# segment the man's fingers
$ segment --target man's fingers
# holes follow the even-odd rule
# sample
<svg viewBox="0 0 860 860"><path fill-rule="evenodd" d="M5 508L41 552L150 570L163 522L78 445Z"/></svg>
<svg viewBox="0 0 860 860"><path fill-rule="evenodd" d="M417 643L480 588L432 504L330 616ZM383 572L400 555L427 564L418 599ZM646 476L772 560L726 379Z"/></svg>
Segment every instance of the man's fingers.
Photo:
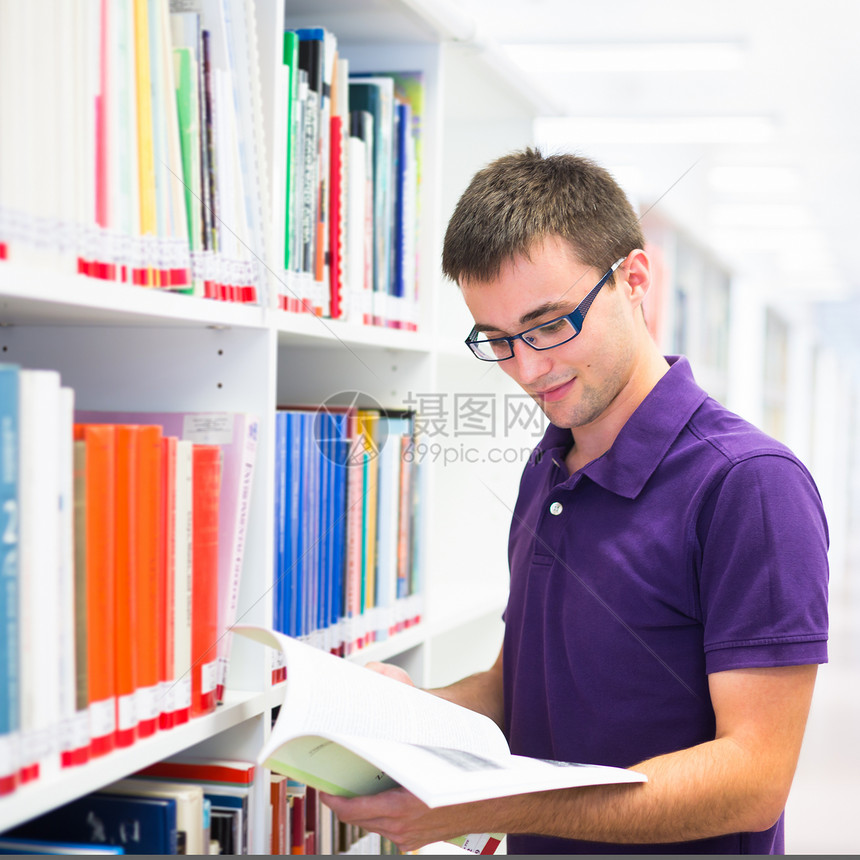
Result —
<svg viewBox="0 0 860 860"><path fill-rule="evenodd" d="M393 664L371 661L366 664L365 668L369 669L390 678L407 684L411 686L416 686L407 672L401 668Z"/></svg>

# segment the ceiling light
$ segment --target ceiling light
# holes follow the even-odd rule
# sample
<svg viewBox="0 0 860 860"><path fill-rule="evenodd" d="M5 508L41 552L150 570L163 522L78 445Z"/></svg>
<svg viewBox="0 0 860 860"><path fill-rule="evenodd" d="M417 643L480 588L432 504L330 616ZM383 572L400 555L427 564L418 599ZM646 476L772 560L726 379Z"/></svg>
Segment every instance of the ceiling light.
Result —
<svg viewBox="0 0 860 860"><path fill-rule="evenodd" d="M551 70L557 74L592 71L611 72L732 71L742 67L746 50L740 42L653 42L653 43L609 44L580 43L558 44L505 44L504 49L515 62L530 70Z"/></svg>
<svg viewBox="0 0 860 860"><path fill-rule="evenodd" d="M714 226L725 228L741 228L745 230L758 228L767 230L782 229L804 229L812 226L812 221L808 208L800 204L740 204L716 204L710 208L709 213Z"/></svg>
<svg viewBox="0 0 860 860"><path fill-rule="evenodd" d="M794 167L767 165L717 165L708 170L708 183L717 193L735 194L758 193L768 194L797 193L801 187L800 173Z"/></svg>
<svg viewBox="0 0 860 860"><path fill-rule="evenodd" d="M709 143L764 143L773 138L775 131L774 121L769 118L760 116L683 116L677 117L548 117L536 120L536 131L538 136L557 145L588 143L670 144Z"/></svg>

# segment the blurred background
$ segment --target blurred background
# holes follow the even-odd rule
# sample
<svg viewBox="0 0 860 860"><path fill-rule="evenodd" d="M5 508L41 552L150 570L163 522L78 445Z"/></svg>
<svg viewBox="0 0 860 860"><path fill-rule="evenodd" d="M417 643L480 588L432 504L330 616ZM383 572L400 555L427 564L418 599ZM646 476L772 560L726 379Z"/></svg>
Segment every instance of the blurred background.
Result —
<svg viewBox="0 0 860 860"><path fill-rule="evenodd" d="M852 45L860 28L860 4L852 0L824 0L815 4L769 0L723 0L718 4L680 0L601 0L458 0L455 7L472 20L471 49L492 51L513 68L511 91L529 91L541 107L533 138L545 151L570 151L592 157L612 171L639 210L661 277L660 290L650 309L652 328L665 351L688 354L698 381L716 397L792 447L809 466L823 495L831 530L831 662L821 670L803 752L789 805L786 848L789 853L858 853L854 776L860 769L860 540L860 470L858 466L858 405L860 401L860 276L854 259L860 234L860 165L858 161L860 54Z"/></svg>

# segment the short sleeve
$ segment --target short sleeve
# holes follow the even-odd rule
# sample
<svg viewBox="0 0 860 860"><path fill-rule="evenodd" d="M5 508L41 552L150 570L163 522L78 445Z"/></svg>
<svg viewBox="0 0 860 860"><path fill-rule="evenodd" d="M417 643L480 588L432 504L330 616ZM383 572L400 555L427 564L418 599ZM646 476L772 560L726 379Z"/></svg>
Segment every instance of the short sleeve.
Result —
<svg viewBox="0 0 860 860"><path fill-rule="evenodd" d="M703 507L697 533L701 554L698 591L704 631L706 671L711 673L730 669L820 663L827 661L828 612L828 531L821 500L811 476L797 460L777 452L750 457L733 465Z"/></svg>

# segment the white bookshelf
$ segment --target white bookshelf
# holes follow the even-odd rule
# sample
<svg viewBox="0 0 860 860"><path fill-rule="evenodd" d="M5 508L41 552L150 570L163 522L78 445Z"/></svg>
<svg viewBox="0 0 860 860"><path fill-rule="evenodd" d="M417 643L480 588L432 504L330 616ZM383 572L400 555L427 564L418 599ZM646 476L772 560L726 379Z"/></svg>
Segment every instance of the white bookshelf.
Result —
<svg viewBox="0 0 860 860"><path fill-rule="evenodd" d="M491 50L468 44L476 29L452 4L419 0L286 0L286 25L323 24L334 33L353 70L423 70L427 100L421 197L422 234L419 241L421 302L418 333L359 326L261 308L211 301L100 282L45 266L0 262L0 360L35 368L55 368L76 392L76 406L81 409L247 411L262 417L239 607L241 623L271 625L274 518L274 414L279 402L318 403L337 391L362 390L386 407L401 407L410 396L475 392L499 400L513 390L501 372L478 365L462 344L470 325L455 286L442 281L439 271L441 240L449 211L473 171L498 154L530 143L538 101L516 86ZM432 681L434 642L447 655L460 640L464 674L480 668L487 649L470 645L474 630L491 639L500 629L507 579L507 527L522 462L469 464L430 462L421 522L426 601L423 622L354 656L355 660L395 660L410 670L419 684ZM225 756L252 758L267 734L277 695L258 646L234 636L227 702L215 712L78 767L50 774L0 800L0 831L189 748ZM267 853L266 786L259 785L250 845L253 853ZM533 434L518 440L505 436L504 444L533 445ZM485 437L475 443L480 451L492 441ZM269 8L277 0L258 0L256 5Z"/></svg>

